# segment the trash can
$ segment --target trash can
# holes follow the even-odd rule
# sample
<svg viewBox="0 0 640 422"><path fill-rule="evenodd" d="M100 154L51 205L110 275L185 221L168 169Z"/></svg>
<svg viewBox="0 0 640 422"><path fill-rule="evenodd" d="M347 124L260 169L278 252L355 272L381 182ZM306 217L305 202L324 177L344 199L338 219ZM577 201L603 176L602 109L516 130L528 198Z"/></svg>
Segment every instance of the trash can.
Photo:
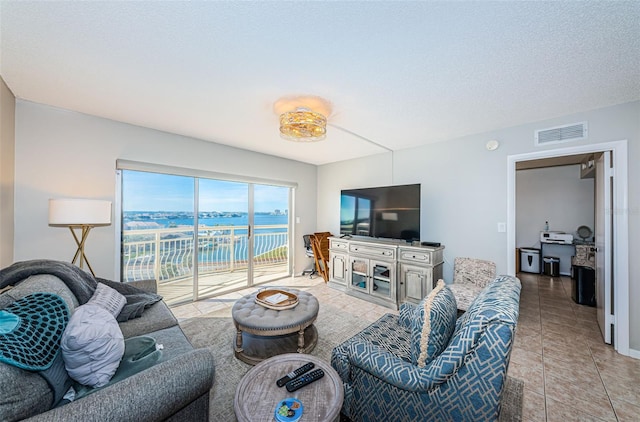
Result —
<svg viewBox="0 0 640 422"><path fill-rule="evenodd" d="M535 273L540 274L540 249L532 248L520 248L520 271L523 272Z"/></svg>
<svg viewBox="0 0 640 422"><path fill-rule="evenodd" d="M594 307L596 306L595 287L595 269L583 266L574 266L573 271L571 295L574 302L583 305Z"/></svg>
<svg viewBox="0 0 640 422"><path fill-rule="evenodd" d="M559 276L559 266L560 260L558 257L546 256L543 259L544 271L544 275L555 277Z"/></svg>

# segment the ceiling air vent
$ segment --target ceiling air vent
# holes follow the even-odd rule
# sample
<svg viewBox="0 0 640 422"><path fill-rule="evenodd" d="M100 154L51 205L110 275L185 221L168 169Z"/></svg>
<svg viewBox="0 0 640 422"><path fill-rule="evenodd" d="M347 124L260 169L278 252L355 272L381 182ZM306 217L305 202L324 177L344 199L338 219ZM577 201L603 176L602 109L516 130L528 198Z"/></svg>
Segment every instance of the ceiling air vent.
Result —
<svg viewBox="0 0 640 422"><path fill-rule="evenodd" d="M550 144L574 141L586 139L587 135L587 121L578 123L539 130L535 131L535 145L538 146Z"/></svg>

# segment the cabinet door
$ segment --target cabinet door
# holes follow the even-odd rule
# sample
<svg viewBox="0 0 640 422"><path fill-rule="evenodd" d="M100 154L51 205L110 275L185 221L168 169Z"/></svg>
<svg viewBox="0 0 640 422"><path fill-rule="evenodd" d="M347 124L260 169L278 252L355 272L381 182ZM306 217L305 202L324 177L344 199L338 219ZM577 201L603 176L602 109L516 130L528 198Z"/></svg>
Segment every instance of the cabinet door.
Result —
<svg viewBox="0 0 640 422"><path fill-rule="evenodd" d="M349 257L349 267L348 271L349 287L353 289L368 293L369 291L369 276L368 272L369 268L369 260L367 259L353 257Z"/></svg>
<svg viewBox="0 0 640 422"><path fill-rule="evenodd" d="M382 261L372 260L370 262L370 269L371 281L372 281L370 293L374 295L383 297L386 299L392 299L395 301L396 296L395 287L395 264Z"/></svg>
<svg viewBox="0 0 640 422"><path fill-rule="evenodd" d="M330 279L335 282L342 284L346 284L347 276L347 260L346 255L340 254L330 253Z"/></svg>
<svg viewBox="0 0 640 422"><path fill-rule="evenodd" d="M432 289L432 280L431 267L426 267L402 263L400 267L400 284L402 291L401 296L402 294L401 300L416 303L420 302Z"/></svg>

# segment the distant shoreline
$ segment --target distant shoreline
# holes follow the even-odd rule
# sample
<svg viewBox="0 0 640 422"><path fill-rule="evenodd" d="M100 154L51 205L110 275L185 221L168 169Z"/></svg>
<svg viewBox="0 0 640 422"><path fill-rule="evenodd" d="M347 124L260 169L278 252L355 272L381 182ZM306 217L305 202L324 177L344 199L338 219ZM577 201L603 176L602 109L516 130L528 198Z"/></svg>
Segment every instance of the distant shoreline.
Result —
<svg viewBox="0 0 640 422"><path fill-rule="evenodd" d="M153 218L149 217L141 217L141 214L132 214L134 213L151 214L143 212L124 212L123 221L123 226L124 230L143 230L185 227L194 227L194 220L193 216L186 216L180 213L173 214L162 212L158 212ZM209 217L209 213L199 213L198 222L198 228L201 229L204 227L213 229L217 226L248 226L248 213L227 213L223 216ZM288 214L282 214L276 215L272 213L255 213L254 218L254 226L269 225L279 225L288 224Z"/></svg>

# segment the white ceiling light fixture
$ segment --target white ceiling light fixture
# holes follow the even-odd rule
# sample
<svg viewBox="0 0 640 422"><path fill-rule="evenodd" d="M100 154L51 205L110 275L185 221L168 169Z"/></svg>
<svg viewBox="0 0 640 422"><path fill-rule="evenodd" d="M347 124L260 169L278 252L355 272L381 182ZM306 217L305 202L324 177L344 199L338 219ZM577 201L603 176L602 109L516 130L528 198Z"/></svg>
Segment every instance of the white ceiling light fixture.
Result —
<svg viewBox="0 0 640 422"><path fill-rule="evenodd" d="M331 113L331 108L330 103L320 97L312 96L295 96L282 98L274 104L274 112L279 115L280 123L280 134L283 139L296 142L313 142L325 139L326 135L327 116Z"/></svg>

